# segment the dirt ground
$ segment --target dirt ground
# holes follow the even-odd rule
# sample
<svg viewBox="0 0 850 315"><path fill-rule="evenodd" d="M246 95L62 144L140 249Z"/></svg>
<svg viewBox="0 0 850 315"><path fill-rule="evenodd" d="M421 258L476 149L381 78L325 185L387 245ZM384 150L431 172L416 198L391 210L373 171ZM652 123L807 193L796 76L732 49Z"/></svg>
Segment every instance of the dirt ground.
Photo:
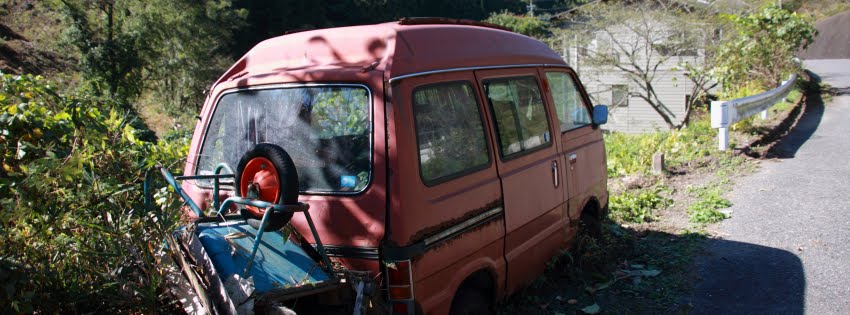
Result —
<svg viewBox="0 0 850 315"><path fill-rule="evenodd" d="M733 143L739 143L727 156L711 156L669 169L663 176L633 176L609 180L609 189L612 193L656 186L664 187L665 195L674 201L672 205L655 211L651 222L638 224L620 224L608 221L601 240L591 240L584 250L567 252L553 258L544 274L529 287L513 295L497 309L499 314L596 314L635 314L656 313L679 314L689 313L694 307L681 299L691 291L698 278L693 262L696 256L700 254L707 239L726 237L715 228L716 224L698 225L692 224L686 208L697 200L690 189L715 185L729 186L738 178L755 171L763 160L771 158L770 148L799 118L804 102L802 97L789 109L778 113L772 112L767 120L756 120L745 133L734 133Z"/></svg>

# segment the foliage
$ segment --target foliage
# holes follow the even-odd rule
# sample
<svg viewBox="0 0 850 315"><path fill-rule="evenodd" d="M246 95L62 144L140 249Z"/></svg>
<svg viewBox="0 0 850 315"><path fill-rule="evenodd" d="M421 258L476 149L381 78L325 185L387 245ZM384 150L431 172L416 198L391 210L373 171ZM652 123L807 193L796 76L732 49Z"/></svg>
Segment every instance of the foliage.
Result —
<svg viewBox="0 0 850 315"><path fill-rule="evenodd" d="M697 118L689 125L679 130L660 131L644 134L636 134L612 133L605 135L605 141L608 175L614 177L637 173L648 173L652 164L652 158L655 153L664 153L668 165L673 166L691 161L714 154L715 139L716 133L710 126L710 121L706 112L697 112Z"/></svg>
<svg viewBox="0 0 850 315"><path fill-rule="evenodd" d="M610 201L611 217L622 222L637 223L649 222L653 220L653 210L671 205L672 200L662 195L664 189L656 187L656 188L634 192L630 191L623 192L622 194L611 196Z"/></svg>
<svg viewBox="0 0 850 315"><path fill-rule="evenodd" d="M559 31L561 37L575 39L572 45L576 45L578 52L577 63L586 82L596 81L605 86L612 84L628 84L630 96L642 99L663 119L669 129L678 128L686 124L693 104L701 100L711 84L706 74L713 61L711 50L715 43L714 31L717 27L710 18L711 14L706 7L695 6L690 11L678 6L665 6L658 2L631 2L609 1L584 6L571 20L569 28ZM689 94L693 96L685 114L678 117L670 108L681 104L667 104L656 88L663 81L675 81L676 77L689 78L694 85ZM615 70L620 81L612 82L609 74Z"/></svg>
<svg viewBox="0 0 850 315"><path fill-rule="evenodd" d="M483 20L492 12L507 10L514 12L523 12L527 1L519 0L440 0L418 1L396 0L368 0L346 1L319 0L307 1L249 0L233 0L234 7L248 10L247 24L236 33L235 40L234 57L238 57L257 43L268 38L281 35L288 31L377 23L397 20L406 17L443 17L476 20Z"/></svg>
<svg viewBox="0 0 850 315"><path fill-rule="evenodd" d="M719 186L709 186L697 188L689 187L688 191L697 197L697 201L688 206L687 210L690 216L690 221L694 223L704 224L720 222L729 216L717 210L727 208L732 205L729 200L721 196L722 192Z"/></svg>
<svg viewBox="0 0 850 315"><path fill-rule="evenodd" d="M493 13L484 21L487 22L503 26L517 33L536 38L542 38L549 34L547 28L549 27L548 23L532 16L516 15L506 10L498 13Z"/></svg>
<svg viewBox="0 0 850 315"><path fill-rule="evenodd" d="M174 215L158 218L144 211L140 189L145 170L158 162L172 166L186 154L188 143L184 136L167 142L149 143L138 139L139 130L132 126L133 117L127 116L115 102L102 100L87 94L66 96L58 94L50 82L39 76L14 76L3 74L0 78L0 156L2 167L0 171L0 235L0 281L7 289L0 296L0 308L4 313L35 312L46 313L113 312L134 310L155 312L168 307L161 263L163 235L172 229L176 221Z"/></svg>
<svg viewBox="0 0 850 315"><path fill-rule="evenodd" d="M82 0L61 0L60 9L72 25L64 34L65 42L80 52L80 69L89 84L91 93L106 95L127 107L140 96L144 96L144 102L173 117L187 115L187 107L194 113L201 107L204 89L233 62L230 52L233 40L233 32L244 24L246 10L233 10L230 0L208 0L200 1L178 0L123 1L105 0L92 1Z"/></svg>
<svg viewBox="0 0 850 315"><path fill-rule="evenodd" d="M764 8L757 12L742 16L726 15L725 19L734 26L734 32L728 34L718 52L718 63L712 75L716 81L720 82L725 93L734 93L738 89L752 83L758 88L765 89L776 86L791 74L800 71L800 66L794 59L794 53L807 47L818 33L810 19L772 5Z"/></svg>

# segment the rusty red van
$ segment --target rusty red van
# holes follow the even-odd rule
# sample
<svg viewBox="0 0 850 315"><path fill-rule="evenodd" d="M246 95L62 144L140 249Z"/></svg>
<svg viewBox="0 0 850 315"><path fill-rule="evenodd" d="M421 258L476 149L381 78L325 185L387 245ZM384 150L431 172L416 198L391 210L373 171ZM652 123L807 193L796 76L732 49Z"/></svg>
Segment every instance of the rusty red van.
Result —
<svg viewBox="0 0 850 315"><path fill-rule="evenodd" d="M367 272L379 283L390 314L461 314L492 311L494 304L537 278L552 255L570 246L582 221L593 229L606 212L608 201L605 151L600 126L606 122L607 106L592 106L575 72L555 52L537 40L482 23L447 19L404 19L399 22L308 31L276 37L259 43L213 84L201 112L184 172L185 176L211 174L221 162L235 169L243 153L262 142L280 145L291 157L298 175L299 201L308 204L319 235L331 259L351 270ZM205 207L236 192L222 188L218 196L201 180L182 185L195 202ZM291 219L292 226L312 241L304 216L297 212Z"/></svg>

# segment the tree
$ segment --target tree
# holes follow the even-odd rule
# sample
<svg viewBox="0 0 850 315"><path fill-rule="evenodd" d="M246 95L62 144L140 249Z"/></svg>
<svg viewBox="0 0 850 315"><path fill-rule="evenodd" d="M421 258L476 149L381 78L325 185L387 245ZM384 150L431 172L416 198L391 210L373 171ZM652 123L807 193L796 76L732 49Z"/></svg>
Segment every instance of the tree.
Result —
<svg viewBox="0 0 850 315"><path fill-rule="evenodd" d="M95 93L117 100L124 106L128 106L127 100L136 96L140 93L142 80L141 67L143 62L141 56L142 52L149 47L144 40L145 32L137 32L125 31L131 26L126 22L128 14L124 14L129 9L125 1L107 0L76 1L66 0L61 0L65 15L72 21L72 27L67 30L66 36L68 40L81 54L81 71L90 84Z"/></svg>
<svg viewBox="0 0 850 315"><path fill-rule="evenodd" d="M246 10L233 10L230 0L156 0L140 1L118 0L60 0L59 6L72 25L65 34L67 43L78 49L81 57L81 69L93 92L117 101L126 108L141 95L148 95L152 103L166 104L163 109L173 116L185 111L187 105L195 111L201 107L204 88L232 63L233 31L244 24Z"/></svg>
<svg viewBox="0 0 850 315"><path fill-rule="evenodd" d="M585 6L569 22L569 28L559 35L563 38L574 39L579 48L582 75L592 80L599 79L593 72L620 71L636 89L629 94L641 98L661 117L670 129L687 125L687 118L694 105L712 84L703 69L713 60L706 53L709 43L715 40L714 32L715 28L706 17L711 15L704 8L688 6L660 0L656 1L637 1L632 3L606 2ZM693 84L685 114L679 118L662 99L655 88L662 78L680 72L683 68L688 70L686 74Z"/></svg>
<svg viewBox="0 0 850 315"><path fill-rule="evenodd" d="M776 86L789 75L800 70L800 66L793 57L796 52L807 47L818 33L811 21L794 13L772 5L763 8L759 11L742 16L728 15L723 16L733 27L734 31L728 34L718 52L719 63L712 74L714 79L721 83L725 92L732 92L748 84L757 89L766 89Z"/></svg>
<svg viewBox="0 0 850 315"><path fill-rule="evenodd" d="M526 0L419 0L415 1L405 0L368 0L346 1L320 0L292 0L288 1L272 0L234 0L234 7L246 9L249 13L247 17L247 25L239 30L236 37L237 47L233 52L235 57L239 57L258 42L271 37L282 35L288 31L368 24L395 21L405 17L443 17L479 20L487 18L491 12L499 12L506 9L512 12L525 12Z"/></svg>
<svg viewBox="0 0 850 315"><path fill-rule="evenodd" d="M548 28L549 26L547 22L533 17L513 14L506 10L498 13L493 13L484 21L487 22L503 26L517 33L536 38L542 38L549 34Z"/></svg>

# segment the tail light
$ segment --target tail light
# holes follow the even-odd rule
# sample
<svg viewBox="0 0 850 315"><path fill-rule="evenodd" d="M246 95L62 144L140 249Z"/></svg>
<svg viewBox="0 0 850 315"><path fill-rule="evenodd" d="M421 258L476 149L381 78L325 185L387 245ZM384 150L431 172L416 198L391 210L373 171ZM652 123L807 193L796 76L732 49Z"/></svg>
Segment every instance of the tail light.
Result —
<svg viewBox="0 0 850 315"><path fill-rule="evenodd" d="M411 264L409 260L406 261L398 261L386 267L388 300L391 305L391 312L395 315L413 315L415 310L413 302L414 296Z"/></svg>

